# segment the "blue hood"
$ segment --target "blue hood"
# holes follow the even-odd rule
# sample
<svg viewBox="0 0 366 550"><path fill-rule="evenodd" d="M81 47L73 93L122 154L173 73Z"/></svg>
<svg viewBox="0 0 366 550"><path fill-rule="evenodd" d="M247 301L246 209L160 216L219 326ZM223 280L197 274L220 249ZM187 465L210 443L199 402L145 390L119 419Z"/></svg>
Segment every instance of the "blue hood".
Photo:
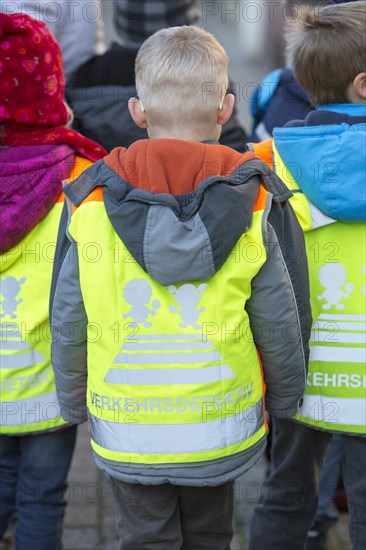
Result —
<svg viewBox="0 0 366 550"><path fill-rule="evenodd" d="M328 216L338 221L355 222L365 221L366 207L366 105L352 104L322 106L308 114L304 121L294 121L285 127L274 129L273 134L278 152L301 189L316 207Z"/></svg>

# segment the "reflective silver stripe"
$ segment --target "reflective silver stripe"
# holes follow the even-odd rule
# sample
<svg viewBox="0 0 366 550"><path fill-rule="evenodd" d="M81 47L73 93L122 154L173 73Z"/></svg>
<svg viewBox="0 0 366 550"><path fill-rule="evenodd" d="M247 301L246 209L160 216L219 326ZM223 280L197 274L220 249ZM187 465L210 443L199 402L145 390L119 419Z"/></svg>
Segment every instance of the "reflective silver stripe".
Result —
<svg viewBox="0 0 366 550"><path fill-rule="evenodd" d="M0 331L1 339L6 341L9 338L21 338L21 334L18 330L18 324L16 323L1 323L0 326Z"/></svg>
<svg viewBox="0 0 366 550"><path fill-rule="evenodd" d="M320 314L318 319L320 320L341 321L345 321L349 320L354 321L366 321L366 316L361 314Z"/></svg>
<svg viewBox="0 0 366 550"><path fill-rule="evenodd" d="M136 351L145 350L185 350L200 349L214 349L214 346L209 342L188 342L154 342L144 343L138 342L132 343L125 343L122 348L122 350L132 350Z"/></svg>
<svg viewBox="0 0 366 550"><path fill-rule="evenodd" d="M267 192L266 202L265 206L265 210L270 210L272 203L273 198L273 194L269 192Z"/></svg>
<svg viewBox="0 0 366 550"><path fill-rule="evenodd" d="M316 324L314 328L321 330L333 330L333 334L335 334L335 330L352 331L366 331L366 326L365 322L353 322L349 321L343 322L338 322L340 321L334 322L316 321Z"/></svg>
<svg viewBox="0 0 366 550"><path fill-rule="evenodd" d="M350 343L359 344L366 343L366 333L343 332L339 332L330 330L316 330L312 331L310 341L313 342L318 343L322 342L330 344L335 343Z"/></svg>
<svg viewBox="0 0 366 550"><path fill-rule="evenodd" d="M29 344L18 339L14 340L10 340L6 339L8 340L4 342L1 342L1 349L4 350L28 350L32 348Z"/></svg>
<svg viewBox="0 0 366 550"><path fill-rule="evenodd" d="M157 369L110 369L105 377L104 382L114 384L145 385L184 384L196 384L214 382L234 378L235 376L229 365L224 364L217 366L201 368Z"/></svg>
<svg viewBox="0 0 366 550"><path fill-rule="evenodd" d="M54 391L31 398L8 402L0 402L0 413L1 423L4 427L21 426L25 424L35 424L54 420L60 416L60 406L58 402L56 392ZM54 423L55 422L50 423L50 428Z"/></svg>
<svg viewBox="0 0 366 550"><path fill-rule="evenodd" d="M361 363L365 362L366 356L366 350L363 348L357 348L332 346L310 346L310 361L340 362L351 363Z"/></svg>
<svg viewBox="0 0 366 550"><path fill-rule="evenodd" d="M336 428L337 424L342 424L360 426L364 426L366 417L366 400L363 398L343 398L331 396L317 395L305 395L303 403L300 412L301 416L311 419L331 424Z"/></svg>
<svg viewBox="0 0 366 550"><path fill-rule="evenodd" d="M141 334L137 333L127 337L125 340L127 342L138 342L148 340L156 340L160 341L167 340L201 340L201 342L204 337L202 333L194 334L163 334L159 335L145 334Z"/></svg>
<svg viewBox="0 0 366 550"><path fill-rule="evenodd" d="M334 218L329 217L322 212L309 200L308 200L311 219L312 221L312 229L314 229L329 225L336 222L338 220L332 219Z"/></svg>
<svg viewBox="0 0 366 550"><path fill-rule="evenodd" d="M142 354L118 354L113 362L116 364L132 364L136 365L151 364L166 364L199 363L205 362L206 363L222 361L222 358L218 352L194 352L190 353L186 353Z"/></svg>
<svg viewBox="0 0 366 550"><path fill-rule="evenodd" d="M148 424L105 421L97 418L89 412L90 430L91 436L94 442L103 448L112 451L142 454L146 453L163 454L173 454L203 452L223 448L245 440L254 435L264 425L262 399L253 406L238 414L217 420L196 423L178 424Z"/></svg>
<svg viewBox="0 0 366 550"><path fill-rule="evenodd" d="M31 366L35 364L47 360L36 350L32 350L27 353L6 355L4 354L0 354L0 367L5 369L16 368L21 368Z"/></svg>

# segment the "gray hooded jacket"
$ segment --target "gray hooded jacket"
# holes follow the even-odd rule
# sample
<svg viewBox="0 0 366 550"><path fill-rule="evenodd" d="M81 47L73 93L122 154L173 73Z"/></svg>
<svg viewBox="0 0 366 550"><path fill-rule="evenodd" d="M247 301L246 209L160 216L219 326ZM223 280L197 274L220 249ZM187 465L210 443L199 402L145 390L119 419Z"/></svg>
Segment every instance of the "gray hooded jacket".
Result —
<svg viewBox="0 0 366 550"><path fill-rule="evenodd" d="M96 163L65 189L69 204L80 205L93 189L102 185L104 204L111 224L135 259L146 272L162 285L193 281L208 281L220 268L241 236L249 226L261 181L271 195L272 202L263 227L264 242L268 258L252 282L251 295L245 305L261 359L267 388L265 398L267 411L277 416L292 417L305 390L309 338L311 323L307 265L302 231L288 202L291 194L275 174L261 161L249 153L243 155L217 144L195 143L189 145L196 154L189 156L179 150L179 142L175 140L143 140L134 144L128 149L116 149L109 157ZM65 209L56 256L51 297L51 315L54 339L52 353L56 384L64 418L76 422L86 421L87 346L85 329L88 321L80 286L76 244L65 237L67 214ZM96 456L97 464L112 476L133 483L156 484L168 482L185 485L217 485L237 477L250 468L259 457L265 445L265 437L252 447L227 459L191 465L161 466L118 463ZM200 179L203 165L211 159L213 150L217 157L214 175ZM163 183L150 180L147 174L154 161L154 173L161 168ZM175 178L171 168L164 171L164 159L169 165L172 155L176 157ZM208 251L209 262L201 262L203 248ZM133 163L133 186L128 179L128 171ZM73 325L73 336L60 328ZM121 264L121 270L129 266Z"/></svg>

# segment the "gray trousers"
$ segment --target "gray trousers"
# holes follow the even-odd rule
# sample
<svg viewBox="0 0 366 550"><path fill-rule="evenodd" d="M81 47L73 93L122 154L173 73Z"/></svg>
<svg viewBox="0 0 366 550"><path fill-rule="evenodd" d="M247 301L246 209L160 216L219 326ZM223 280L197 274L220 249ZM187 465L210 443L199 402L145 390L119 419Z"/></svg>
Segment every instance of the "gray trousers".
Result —
<svg viewBox="0 0 366 550"><path fill-rule="evenodd" d="M217 487L190 487L167 484L152 486L126 483L116 479L111 478L115 498L117 529L119 537L119 550L229 550L233 532L232 526L233 504L233 481Z"/></svg>
<svg viewBox="0 0 366 550"><path fill-rule="evenodd" d="M315 516L318 504L320 471L323 464L332 433L318 430L284 419L272 418L272 438L271 467L267 481L263 484L262 504L255 509L250 528L249 550L304 550L308 530ZM366 548L366 437L342 435L344 451L342 466L343 479L347 495L350 514L350 534L353 550L360 550Z"/></svg>

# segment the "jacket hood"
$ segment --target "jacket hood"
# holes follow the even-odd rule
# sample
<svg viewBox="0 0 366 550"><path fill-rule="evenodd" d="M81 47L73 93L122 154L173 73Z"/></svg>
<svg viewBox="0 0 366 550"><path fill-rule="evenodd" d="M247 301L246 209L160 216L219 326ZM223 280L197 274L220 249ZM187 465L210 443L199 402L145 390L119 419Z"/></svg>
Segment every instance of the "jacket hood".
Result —
<svg viewBox="0 0 366 550"><path fill-rule="evenodd" d="M240 237L249 228L262 181L269 192L264 194L264 209L270 209L271 200L280 202L289 198L291 194L273 172L260 160L251 153L241 154L224 146L212 143L202 143L163 139L159 140L143 140L135 143L128 149L118 148L102 161L95 164L64 189L66 195L74 205L79 206L93 189L102 185L104 202L108 216L115 230L132 255L144 270L162 285L210 278L222 265Z"/></svg>
<svg viewBox="0 0 366 550"><path fill-rule="evenodd" d="M366 174L366 105L345 104L320 107L308 114L304 121L295 121L283 128L275 128L273 134L277 149L286 166L302 191L321 212L338 221L353 222L364 221L366 212L366 194L365 190Z"/></svg>

